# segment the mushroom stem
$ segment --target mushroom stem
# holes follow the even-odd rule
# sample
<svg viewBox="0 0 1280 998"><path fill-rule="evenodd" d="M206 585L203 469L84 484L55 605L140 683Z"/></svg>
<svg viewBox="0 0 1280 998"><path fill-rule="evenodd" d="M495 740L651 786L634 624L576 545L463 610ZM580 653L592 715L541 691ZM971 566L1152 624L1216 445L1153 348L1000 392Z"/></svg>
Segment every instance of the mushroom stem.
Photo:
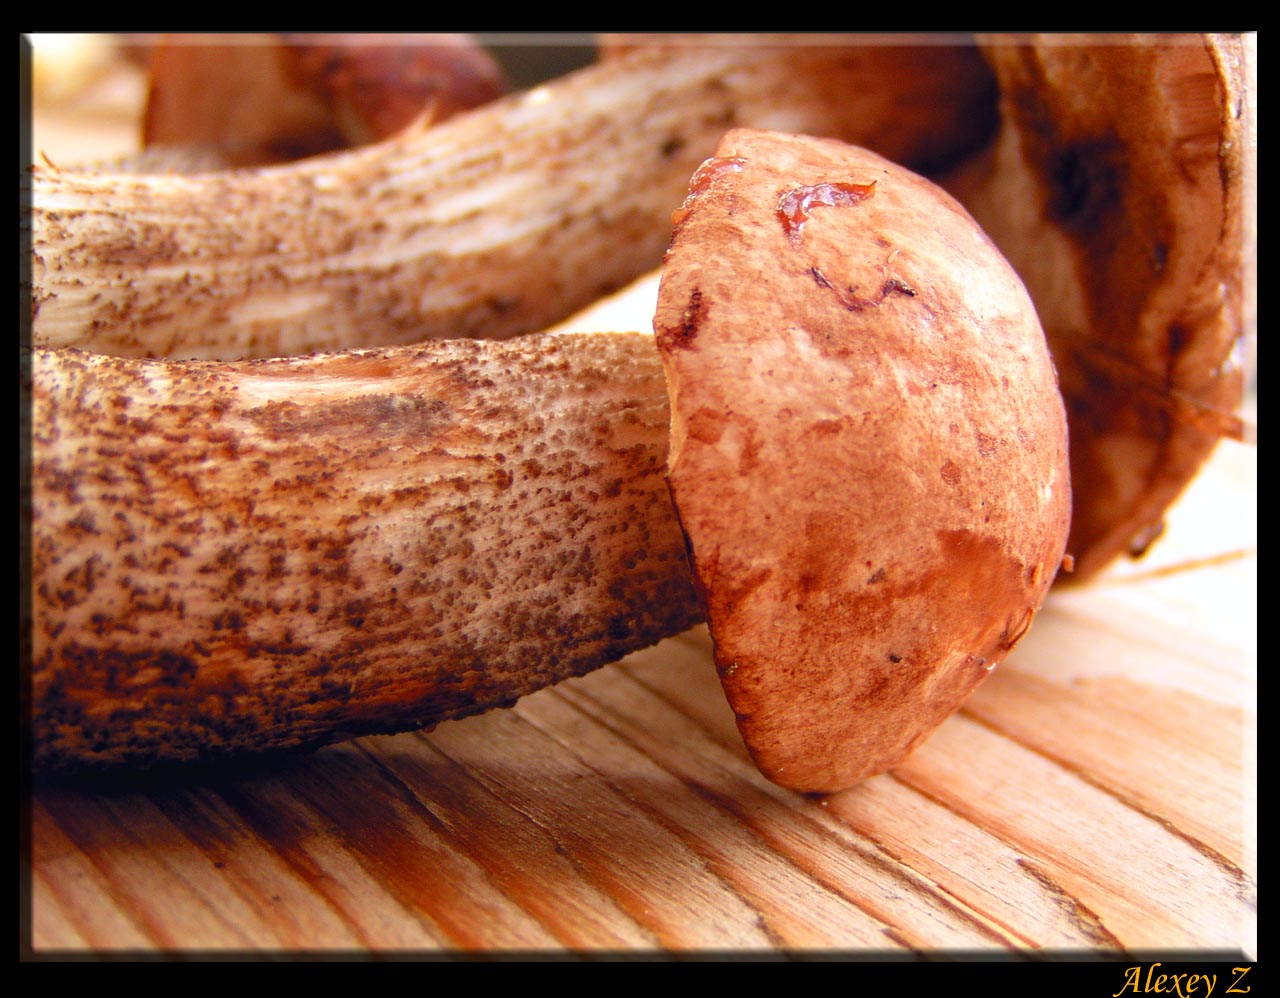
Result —
<svg viewBox="0 0 1280 998"><path fill-rule="evenodd" d="M982 143L995 128L995 90L978 51L909 38L827 36L782 42L768 38L630 52L551 83L372 145L274 167L181 176L104 173L36 166L32 177L33 343L38 346L74 346L123 355L197 358L268 356L469 336L500 338L541 330L659 264L670 235L669 217L691 174L729 126L742 124L842 137L917 167L952 158Z"/></svg>
<svg viewBox="0 0 1280 998"><path fill-rule="evenodd" d="M669 404L653 336L638 333L539 336L503 343L452 341L313 357L236 363L142 361L60 350L34 353L32 496L32 697L35 764L50 769L202 761L424 726L496 707L686 629L701 619L680 530L665 482Z"/></svg>

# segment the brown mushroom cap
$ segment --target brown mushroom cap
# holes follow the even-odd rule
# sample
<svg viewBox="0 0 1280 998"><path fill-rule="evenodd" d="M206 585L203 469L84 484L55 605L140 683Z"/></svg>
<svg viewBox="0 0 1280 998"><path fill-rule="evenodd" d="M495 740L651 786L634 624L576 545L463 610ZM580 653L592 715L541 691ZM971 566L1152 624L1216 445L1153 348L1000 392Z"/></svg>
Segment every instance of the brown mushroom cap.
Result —
<svg viewBox="0 0 1280 998"><path fill-rule="evenodd" d="M1050 36L989 37L983 48L1001 84L1003 132L989 158L947 182L1023 277L1039 311L1057 365L1070 421L1075 514L1068 549L1076 561L1072 581L1088 580L1124 552L1140 555L1161 531L1164 511L1189 482L1223 436L1241 436L1242 356L1249 256L1256 252L1246 235L1246 181L1256 144L1240 36Z"/></svg>
<svg viewBox="0 0 1280 998"><path fill-rule="evenodd" d="M1026 631L1061 563L1070 511L1065 419L1053 369L1035 312L1019 279L965 211L933 184L874 154L833 141L737 129L695 176L675 223L654 325L672 400L670 483L714 641L717 667L745 740L762 773L800 792L838 790L897 763L952 712Z"/></svg>
<svg viewBox="0 0 1280 998"><path fill-rule="evenodd" d="M187 156L199 152L220 166L250 166L281 162L382 140L417 122L436 123L501 96L508 89L502 69L494 57L470 36L455 34L208 34L160 35L149 48L150 87L143 119L143 143L150 148L188 147Z"/></svg>

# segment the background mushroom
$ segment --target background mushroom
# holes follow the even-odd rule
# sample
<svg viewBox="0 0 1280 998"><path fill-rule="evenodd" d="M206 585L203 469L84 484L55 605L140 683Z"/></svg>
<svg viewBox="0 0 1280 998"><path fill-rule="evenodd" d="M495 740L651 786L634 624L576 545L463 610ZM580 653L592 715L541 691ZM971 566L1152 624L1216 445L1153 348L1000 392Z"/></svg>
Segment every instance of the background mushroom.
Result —
<svg viewBox="0 0 1280 998"><path fill-rule="evenodd" d="M733 124L828 135L876 148L911 167L974 150L996 127L991 73L976 51L937 46L926 39L828 35L796 45L779 36L719 46L639 49L468 111L430 129L409 129L381 142L263 169L207 171L185 176L36 163L31 180L32 340L40 346L73 346L121 355L196 358L271 356L465 336L500 338L542 330L660 264L670 234L669 217L691 174Z"/></svg>
<svg viewBox="0 0 1280 998"><path fill-rule="evenodd" d="M1253 334L1251 276L1256 270L1256 124L1251 90L1246 86L1243 37L1222 35L1079 35L985 36L982 47L1000 82L1002 131L994 147L946 184L967 205L1026 282L1041 317L1061 379L1070 423L1075 510L1069 547L1076 569L1064 579L1085 582L1123 553L1139 556L1163 529L1163 515L1223 436L1241 438L1244 364Z"/></svg>
<svg viewBox="0 0 1280 998"><path fill-rule="evenodd" d="M153 41L148 54L149 90L142 122L142 143L150 149L181 150L164 161L179 164L185 155L199 155L198 161L236 167L275 163L387 139L414 123L436 123L501 96L508 88L498 60L469 36L453 34L275 34L164 34Z"/></svg>

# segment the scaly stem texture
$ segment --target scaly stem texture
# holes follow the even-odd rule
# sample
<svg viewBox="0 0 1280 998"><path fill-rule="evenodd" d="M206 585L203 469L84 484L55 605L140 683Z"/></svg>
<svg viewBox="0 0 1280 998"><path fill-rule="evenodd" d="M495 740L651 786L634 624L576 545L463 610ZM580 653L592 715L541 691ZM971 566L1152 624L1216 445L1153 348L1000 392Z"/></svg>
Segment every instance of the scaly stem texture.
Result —
<svg viewBox="0 0 1280 998"><path fill-rule="evenodd" d="M37 351L34 358L32 494L33 718L35 760L39 767L201 760L423 726L510 703L525 693L607 663L700 620L680 531L665 483L669 403L652 337L641 333L530 337L502 344L458 341L294 359L234 363L141 361L71 351Z"/></svg>
<svg viewBox="0 0 1280 998"><path fill-rule="evenodd" d="M909 163L945 159L987 137L995 120L989 73L976 50L927 44L847 44L836 35L829 45L741 44L637 51L425 129L366 147L277 167L180 175L97 173L36 165L32 179L33 341L37 346L76 346L119 355L208 359L291 355L320 350L475 336L498 339L544 329L659 264L670 236L670 213L682 200L689 177L728 127L741 124L847 138Z"/></svg>

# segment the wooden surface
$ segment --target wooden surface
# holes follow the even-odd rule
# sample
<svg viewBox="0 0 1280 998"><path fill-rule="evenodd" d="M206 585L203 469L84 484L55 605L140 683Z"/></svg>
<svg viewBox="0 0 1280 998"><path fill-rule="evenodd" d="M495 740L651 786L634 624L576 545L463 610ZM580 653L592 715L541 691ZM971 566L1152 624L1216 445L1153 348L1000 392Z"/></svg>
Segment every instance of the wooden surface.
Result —
<svg viewBox="0 0 1280 998"><path fill-rule="evenodd" d="M35 785L29 795L29 834L23 844L23 951L38 958L80 953L469 953L761 953L1098 955L1176 951L1256 955L1256 692L1257 450L1227 441L1170 516L1167 536L1142 563L1119 566L1088 589L1055 591L1028 636L962 710L900 769L828 798L806 799L767 784L750 765L718 686L705 633L698 629L591 675L534 695L508 710L445 725L430 733L365 739L266 767L184 780Z"/></svg>

